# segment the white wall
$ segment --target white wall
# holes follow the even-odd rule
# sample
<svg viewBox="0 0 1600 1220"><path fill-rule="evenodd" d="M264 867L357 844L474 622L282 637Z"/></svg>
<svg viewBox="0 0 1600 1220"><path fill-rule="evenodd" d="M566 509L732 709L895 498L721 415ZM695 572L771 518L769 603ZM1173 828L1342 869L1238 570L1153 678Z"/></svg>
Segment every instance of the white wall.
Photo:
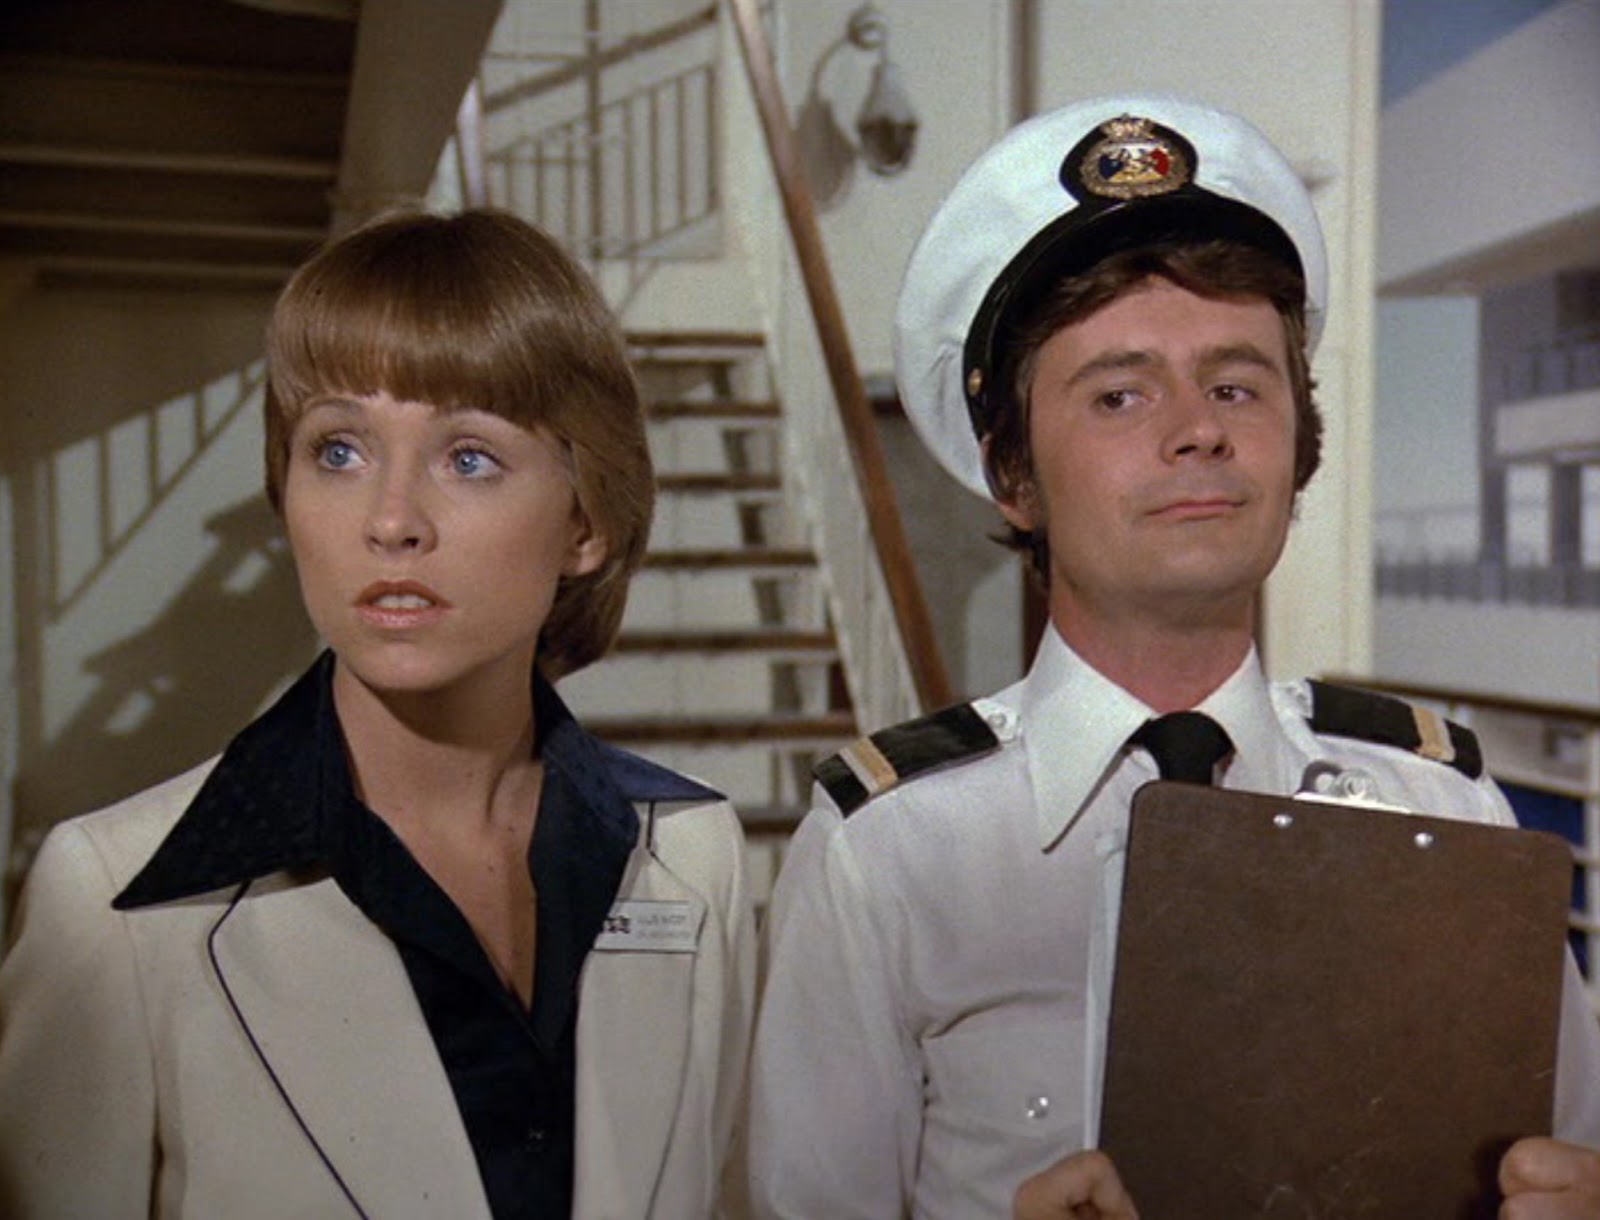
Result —
<svg viewBox="0 0 1600 1220"><path fill-rule="evenodd" d="M1600 706L1600 616L1592 612L1551 607L1487 605L1418 598L1383 598L1378 605L1374 672L1388 680L1455 690L1485 691L1512 698L1589 707Z"/></svg>
<svg viewBox="0 0 1600 1220"><path fill-rule="evenodd" d="M1007 44L1009 5L1002 0L890 0L876 5L888 21L890 54L921 121L912 161L898 176L879 177L858 164L845 190L821 211L819 221L859 369L869 377L891 375L893 317L905 266L926 222L960 174L1007 126L1009 87ZM1026 665L1021 643L1021 583L1003 577L1014 565L987 537L996 519L992 509L954 484L926 458L906 429L886 428L884 446L942 652L957 694L978 695L1013 681ZM844 34L849 15L859 6L849 0L813 0L787 6L782 68L791 113L797 113L821 56ZM797 267L788 260L779 266L775 314L778 355L791 368L822 369ZM873 66L872 56L851 46L834 52L818 84L850 136Z"/></svg>
<svg viewBox="0 0 1600 1220"><path fill-rule="evenodd" d="M0 431L8 440L1 465L8 502L4 615L14 648L7 659L7 763L17 831L25 840L59 817L92 809L193 764L221 747L287 674L309 657L311 638L262 488L258 381L261 338L270 297L265 294L39 287L16 300L0 329Z"/></svg>
<svg viewBox="0 0 1600 1220"><path fill-rule="evenodd" d="M1380 188L1379 279L1387 290L1447 290L1452 278L1507 275L1503 260L1530 277L1540 261L1563 251L1600 249L1600 30L1600 0L1566 0L1413 91L1384 112Z"/></svg>
<svg viewBox="0 0 1600 1220"><path fill-rule="evenodd" d="M1371 567L1370 484L1373 187L1379 6L1372 0L1233 0L1225 6L1176 0L1041 0L1039 77L1042 105L1128 88L1185 92L1243 114L1264 129L1308 180L1328 239L1332 276L1327 329L1314 365L1327 424L1323 468L1305 495L1287 553L1267 590L1263 645L1268 667L1276 677L1335 670L1362 672L1370 662Z"/></svg>
<svg viewBox="0 0 1600 1220"><path fill-rule="evenodd" d="M1539 282L1557 268L1596 265L1600 251L1600 0L1564 0L1535 15L1400 97L1383 112L1378 277L1386 296L1379 309L1376 513L1384 552L1396 558L1476 558L1478 545L1480 372L1486 351L1513 349L1524 338L1505 327L1537 336L1549 289ZM1600 613L1386 596L1376 605L1374 671L1386 679L1592 705L1600 700ZM1539 563L1549 552L1541 469L1514 469L1510 481L1509 545L1515 561ZM1479 295L1521 284L1535 310L1483 307Z"/></svg>
<svg viewBox="0 0 1600 1220"><path fill-rule="evenodd" d="M822 214L823 234L839 276L843 309L864 371L892 372L892 321L903 271L922 228L962 171L1008 127L1009 69L1006 40L1009 5L1001 0L882 0L876 5L889 22L889 51L921 120L912 163L896 177L880 177L859 166L843 195ZM813 68L828 45L842 35L856 0L807 0L804 29L795 23L783 65L792 109L798 108ZM873 57L852 47L834 55L822 80L844 129L854 138L854 121L869 80Z"/></svg>
<svg viewBox="0 0 1600 1220"><path fill-rule="evenodd" d="M901 175L881 179L858 165L845 192L818 207L818 217L858 364L867 375L892 371L891 325L901 274L919 231L957 175L1006 127L1006 0L877 0L889 28L889 50L922 121L912 163ZM730 30L726 36L723 156L730 218L730 258L716 264L663 266L628 307L628 322L644 327L692 317L700 324L752 327L765 321L798 342L810 324L803 290L786 263L788 240L768 155L749 98L742 64ZM772 45L791 121L797 120L819 62L844 33L860 0L810 0L778 4L771 26ZM850 138L874 60L870 53L848 46L833 51L819 79L819 92L834 104L836 116Z"/></svg>
<svg viewBox="0 0 1600 1220"><path fill-rule="evenodd" d="M1479 465L1477 447L1479 383L1478 339L1479 311L1477 297L1382 299L1377 306L1376 389L1374 448L1376 542L1379 552L1390 558L1476 558L1478 542Z"/></svg>

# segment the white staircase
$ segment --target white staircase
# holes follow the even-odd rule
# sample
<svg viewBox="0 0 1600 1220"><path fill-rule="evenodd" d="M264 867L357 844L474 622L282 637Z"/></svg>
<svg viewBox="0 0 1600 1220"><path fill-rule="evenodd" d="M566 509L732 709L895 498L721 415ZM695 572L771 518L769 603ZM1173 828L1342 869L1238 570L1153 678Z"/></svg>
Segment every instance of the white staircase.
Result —
<svg viewBox="0 0 1600 1220"><path fill-rule="evenodd" d="M752 883L758 905L763 904L786 837L806 808L812 763L858 735L815 552L783 469L783 414L773 396L763 337L746 333L635 334L634 357L648 405L650 441L659 481L656 520L644 569L635 577L621 637L611 656L562 682L562 692L597 735L701 779L726 793L739 809L751 842Z"/></svg>

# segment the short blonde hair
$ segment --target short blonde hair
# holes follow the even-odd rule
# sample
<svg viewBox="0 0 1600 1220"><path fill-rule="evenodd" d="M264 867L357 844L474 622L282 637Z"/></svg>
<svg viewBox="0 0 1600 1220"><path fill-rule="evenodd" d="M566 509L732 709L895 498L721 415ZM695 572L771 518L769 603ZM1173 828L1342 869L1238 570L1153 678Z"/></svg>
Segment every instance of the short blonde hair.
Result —
<svg viewBox="0 0 1600 1220"><path fill-rule="evenodd" d="M384 217L327 245L294 273L275 305L267 336L268 380L264 403L266 492L280 513L292 428L311 400L332 393L362 395L381 392L445 410L478 409L551 433L567 450L579 507L606 547L605 561L592 573L563 579L541 636L537 664L553 680L604 655L620 627L629 580L644 558L653 508L654 482L639 392L618 323L591 280L549 235L516 217L490 209L474 209L449 217L410 213Z"/></svg>

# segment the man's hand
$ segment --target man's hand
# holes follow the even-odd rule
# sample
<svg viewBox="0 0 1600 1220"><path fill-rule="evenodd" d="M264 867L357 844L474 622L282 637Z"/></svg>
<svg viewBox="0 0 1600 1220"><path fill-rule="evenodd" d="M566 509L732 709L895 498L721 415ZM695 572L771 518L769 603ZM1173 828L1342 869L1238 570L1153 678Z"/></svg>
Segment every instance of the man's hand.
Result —
<svg viewBox="0 0 1600 1220"><path fill-rule="evenodd" d="M1499 1212L1500 1220L1600 1220L1600 1152L1549 1138L1525 1138L1512 1145L1500 1162L1499 1184L1505 1199Z"/></svg>
<svg viewBox="0 0 1600 1220"><path fill-rule="evenodd" d="M1137 1211L1122 1184L1109 1157L1097 1150L1087 1150L1066 1157L1024 1182L1015 1193L1013 1204L1013 1220L1138 1220Z"/></svg>

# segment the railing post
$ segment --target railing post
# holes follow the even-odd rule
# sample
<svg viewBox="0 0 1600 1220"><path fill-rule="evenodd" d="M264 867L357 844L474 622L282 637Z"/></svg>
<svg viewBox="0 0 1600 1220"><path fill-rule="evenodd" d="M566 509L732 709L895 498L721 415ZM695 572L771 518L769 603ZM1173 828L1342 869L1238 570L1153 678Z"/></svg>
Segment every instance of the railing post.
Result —
<svg viewBox="0 0 1600 1220"><path fill-rule="evenodd" d="M602 25L599 0L587 0L585 11L585 103L587 163L586 183L588 195L589 257L596 264L605 257L604 181L602 133L601 52Z"/></svg>
<svg viewBox="0 0 1600 1220"><path fill-rule="evenodd" d="M813 199L806 180L756 0L729 0L739 41L805 287L875 545L919 697L925 710L951 703L953 695L921 589L892 488L876 423L855 360L825 253Z"/></svg>
<svg viewBox="0 0 1600 1220"><path fill-rule="evenodd" d="M465 205L471 207L484 207L489 201L484 158L481 84L475 76L465 90L457 113L456 130L456 158L462 198Z"/></svg>

